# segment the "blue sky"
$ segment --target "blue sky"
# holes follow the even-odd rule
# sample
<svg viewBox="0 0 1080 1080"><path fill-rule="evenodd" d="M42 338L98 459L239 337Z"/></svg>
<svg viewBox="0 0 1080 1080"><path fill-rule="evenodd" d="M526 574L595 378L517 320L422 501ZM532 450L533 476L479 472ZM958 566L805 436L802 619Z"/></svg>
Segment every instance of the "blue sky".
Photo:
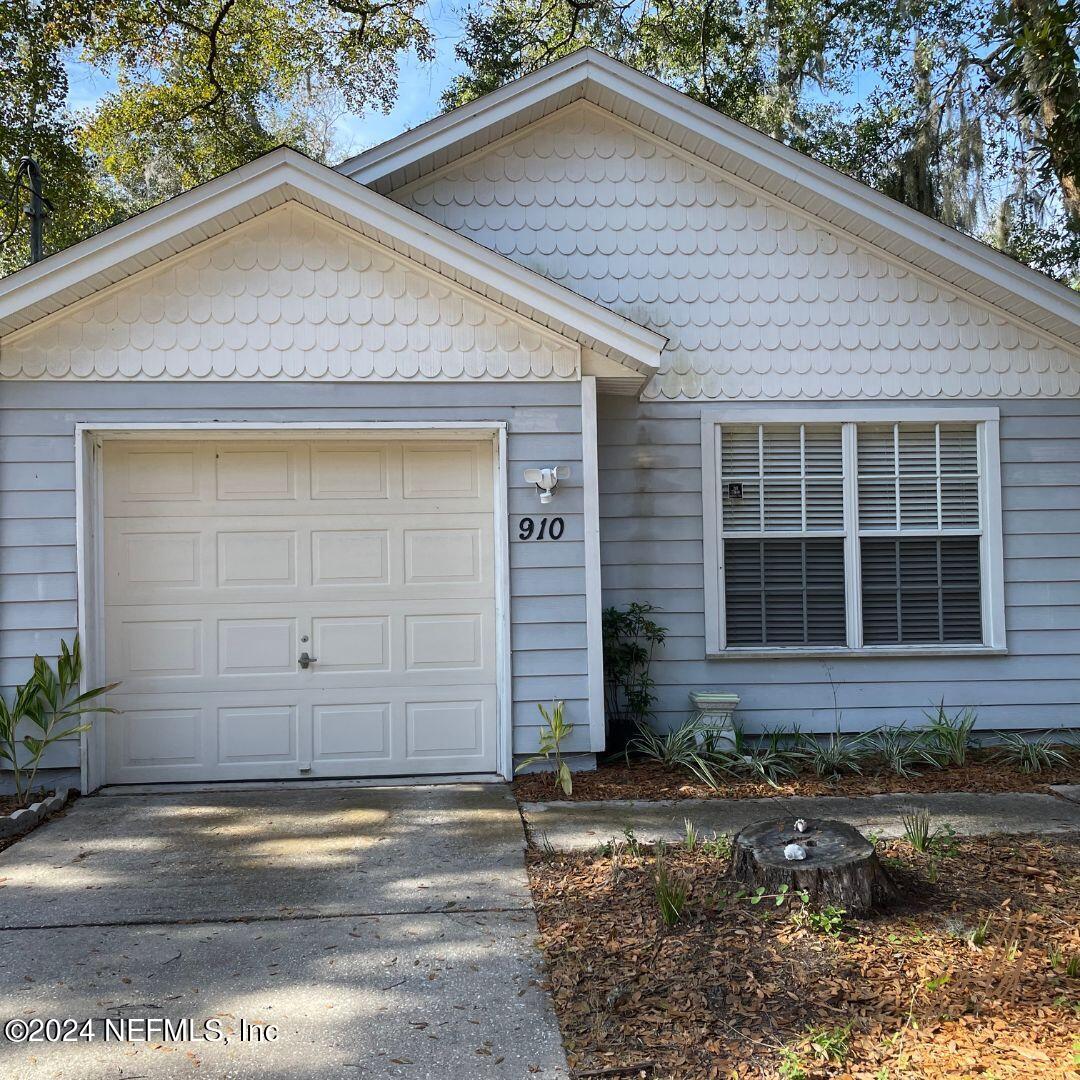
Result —
<svg viewBox="0 0 1080 1080"><path fill-rule="evenodd" d="M361 116L351 115L342 118L339 124L341 141L349 153L355 153L381 142L438 114L440 97L452 78L463 68L454 55L454 46L463 34L460 17L449 0L430 0L426 5L428 22L435 36L436 59L431 63L421 63L411 52L402 58L398 96L395 106L388 115L374 110ZM115 78L73 59L66 64L69 80L68 107L74 110L91 107L103 96L115 88Z"/></svg>

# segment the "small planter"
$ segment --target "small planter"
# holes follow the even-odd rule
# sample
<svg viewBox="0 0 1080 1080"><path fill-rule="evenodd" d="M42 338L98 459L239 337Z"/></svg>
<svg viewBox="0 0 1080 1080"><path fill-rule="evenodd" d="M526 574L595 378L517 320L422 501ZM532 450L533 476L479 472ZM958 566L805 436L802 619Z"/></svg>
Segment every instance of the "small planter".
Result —
<svg viewBox="0 0 1080 1080"><path fill-rule="evenodd" d="M0 841L9 840L22 836L44 821L62 811L75 795L74 789L64 788L58 790L52 795L5 815L0 816Z"/></svg>
<svg viewBox="0 0 1080 1080"><path fill-rule="evenodd" d="M740 695L731 692L713 691L693 691L688 695L693 711L693 719L709 732L716 746L721 749L734 749L736 744L734 722L733 718L740 701Z"/></svg>

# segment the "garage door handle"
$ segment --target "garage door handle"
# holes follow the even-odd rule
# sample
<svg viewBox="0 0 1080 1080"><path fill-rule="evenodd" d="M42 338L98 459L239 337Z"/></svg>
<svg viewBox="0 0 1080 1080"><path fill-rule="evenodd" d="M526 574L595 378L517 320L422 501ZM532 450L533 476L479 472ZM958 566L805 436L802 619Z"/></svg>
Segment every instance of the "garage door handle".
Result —
<svg viewBox="0 0 1080 1080"><path fill-rule="evenodd" d="M299 666L305 670L313 663L317 662L317 658L309 656L308 652L302 652L298 659Z"/></svg>

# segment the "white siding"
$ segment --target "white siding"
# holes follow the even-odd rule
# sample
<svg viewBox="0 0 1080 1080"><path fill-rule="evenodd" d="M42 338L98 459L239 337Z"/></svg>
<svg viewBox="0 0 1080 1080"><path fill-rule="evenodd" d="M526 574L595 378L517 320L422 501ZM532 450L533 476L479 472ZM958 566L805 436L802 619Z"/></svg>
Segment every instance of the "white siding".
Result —
<svg viewBox="0 0 1080 1080"><path fill-rule="evenodd" d="M391 195L437 221L671 338L661 372L646 389L646 398L811 399L1073 395L1080 393L1080 357L953 289L738 181L585 102L579 102L502 141Z"/></svg>

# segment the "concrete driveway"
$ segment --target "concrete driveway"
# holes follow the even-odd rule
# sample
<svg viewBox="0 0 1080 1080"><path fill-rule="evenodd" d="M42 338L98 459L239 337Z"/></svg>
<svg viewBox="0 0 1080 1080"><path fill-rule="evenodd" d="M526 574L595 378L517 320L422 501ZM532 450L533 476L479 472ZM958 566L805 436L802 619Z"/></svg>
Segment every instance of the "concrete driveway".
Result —
<svg viewBox="0 0 1080 1080"><path fill-rule="evenodd" d="M0 855L0 1022L52 1018L77 1021L73 1042L25 1044L0 1035L0 1076L128 1080L170 1077L403 1078L567 1077L566 1063L549 998L538 984L536 927L523 866L522 822L505 786L450 785L394 788L283 788L238 792L90 797ZM191 1021L191 1031L150 1028L143 1038L138 1022L161 1017ZM88 1018L95 1038L84 1038Z"/></svg>

